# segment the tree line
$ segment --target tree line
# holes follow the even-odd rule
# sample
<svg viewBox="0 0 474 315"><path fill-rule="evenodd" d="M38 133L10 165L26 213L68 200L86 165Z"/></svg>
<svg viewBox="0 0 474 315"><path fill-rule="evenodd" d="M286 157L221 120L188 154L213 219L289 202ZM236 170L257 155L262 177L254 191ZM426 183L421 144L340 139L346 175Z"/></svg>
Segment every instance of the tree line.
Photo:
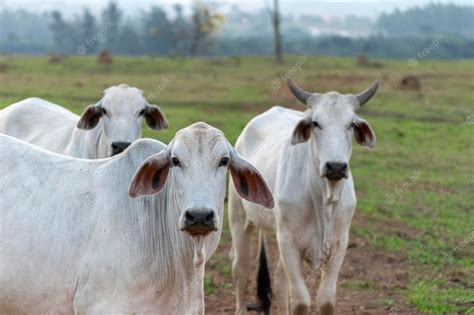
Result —
<svg viewBox="0 0 474 315"><path fill-rule="evenodd" d="M81 16L77 17L72 21L65 21L59 11L53 11L51 15L52 19L49 25L52 35L53 51L64 54L94 54L100 49L106 49L113 53L131 55L140 55L150 53L160 55L196 55L202 52L222 23L224 16L201 2L194 3L192 7L192 14L190 18L183 16L183 7L179 3L173 6L175 13L174 19L169 18L165 10L158 6L153 6L147 11L141 12L140 23L134 23L125 19L122 11L115 2L109 2L102 12L100 19L91 14L90 9L84 9Z"/></svg>
<svg viewBox="0 0 474 315"><path fill-rule="evenodd" d="M76 54L82 55L94 54L105 48L114 54L133 55L201 56L273 54L275 50L293 54L357 55L364 54L381 57L409 58L428 46L438 34L444 35L438 48L427 54L426 58L474 58L474 7L467 6L435 4L382 14L375 22L366 18L349 16L343 19L327 21L315 15L292 16L278 11L277 0L272 7L254 12L240 11L237 6L225 14L216 7L197 1L191 5L190 13L186 14L183 5L173 5L171 13L160 6L155 5L133 17L127 16L116 2L111 2L96 16L87 8L75 16L66 18L60 11L37 13L25 10L10 11L5 9L0 14L0 53L18 53L41 54L55 52L67 55ZM349 29L355 34L366 34L360 37L351 37L339 35L320 35L316 38L312 31L328 30L340 29L342 34ZM274 26L279 25L279 38L275 37ZM279 48L275 46L279 39Z"/></svg>

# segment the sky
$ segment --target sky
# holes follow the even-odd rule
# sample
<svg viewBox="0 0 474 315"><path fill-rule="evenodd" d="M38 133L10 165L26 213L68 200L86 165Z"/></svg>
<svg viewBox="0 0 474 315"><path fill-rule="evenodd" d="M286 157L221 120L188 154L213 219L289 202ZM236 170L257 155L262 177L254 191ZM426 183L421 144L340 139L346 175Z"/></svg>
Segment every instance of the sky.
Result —
<svg viewBox="0 0 474 315"><path fill-rule="evenodd" d="M474 0L416 0L394 1L361 0L355 1L321 0L314 1L308 0L298 0L294 1L286 0L280 0L281 12L285 14L292 14L296 15L307 14L318 15L326 18L343 17L349 15L354 15L374 18L378 15L385 12L390 12L397 8L402 10L415 6L420 6L432 3L452 3L468 5L474 5ZM13 9L23 8L38 12L56 9L62 11L66 16L81 12L84 7L89 7L93 13L99 14L102 9L110 0L48 0L44 1L34 0L0 0L0 11L2 8ZM171 11L172 4L180 3L186 6L192 3L192 0L163 0L159 1L155 0L117 0L120 6L125 12L126 15L132 16L141 10L146 9L153 5L162 5ZM238 5L242 10L249 11L254 11L265 7L266 2L272 3L274 0L241 0L209 1L205 0L206 3L218 3L220 7L224 10L234 4Z"/></svg>

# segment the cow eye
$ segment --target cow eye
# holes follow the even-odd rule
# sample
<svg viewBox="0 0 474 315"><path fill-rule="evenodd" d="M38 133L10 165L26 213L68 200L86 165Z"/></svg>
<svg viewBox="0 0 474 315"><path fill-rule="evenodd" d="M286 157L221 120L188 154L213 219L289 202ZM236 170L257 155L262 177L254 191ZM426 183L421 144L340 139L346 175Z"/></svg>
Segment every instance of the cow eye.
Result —
<svg viewBox="0 0 474 315"><path fill-rule="evenodd" d="M230 161L228 157L224 157L220 160L219 165L219 167L227 167L229 163L229 161Z"/></svg>
<svg viewBox="0 0 474 315"><path fill-rule="evenodd" d="M319 124L318 122L314 121L313 120L312 124L314 128L322 129L322 128Z"/></svg>
<svg viewBox="0 0 474 315"><path fill-rule="evenodd" d="M104 115L108 115L108 114L105 108L101 107L101 113Z"/></svg>
<svg viewBox="0 0 474 315"><path fill-rule="evenodd" d="M145 114L145 109L142 109L139 113L139 114L137 115L142 116Z"/></svg>
<svg viewBox="0 0 474 315"><path fill-rule="evenodd" d="M181 165L180 160L176 157L172 157L171 159L171 163L173 167L180 167Z"/></svg>
<svg viewBox="0 0 474 315"><path fill-rule="evenodd" d="M349 129L354 129L356 127L356 123L354 122L352 122L349 127Z"/></svg>

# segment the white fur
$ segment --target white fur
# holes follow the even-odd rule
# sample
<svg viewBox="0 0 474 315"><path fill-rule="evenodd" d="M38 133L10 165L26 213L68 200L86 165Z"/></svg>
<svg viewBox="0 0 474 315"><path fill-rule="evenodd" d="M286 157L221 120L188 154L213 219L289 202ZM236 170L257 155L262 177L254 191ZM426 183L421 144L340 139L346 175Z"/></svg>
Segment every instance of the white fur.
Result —
<svg viewBox="0 0 474 315"><path fill-rule="evenodd" d="M304 281L314 281L318 272L322 271L322 280L318 289L317 303L322 313L329 315L334 308L337 276L347 247L350 223L356 206L356 198L352 176L349 171L348 178L337 182L329 181L321 176L322 166L329 161L340 161L349 163L352 147L352 130L348 127L356 116L354 110L358 105L354 96L332 92L322 95L314 95L309 101L309 108L305 113L281 107L275 107L254 118L245 128L237 141L236 148L241 154L258 168L267 181L275 197L276 204L274 210L270 211L240 199L231 184L229 194L229 217L233 243L232 247L234 284L236 292L237 314L247 314L245 296L248 281L250 253L250 235L255 226L267 235L277 236L280 256L274 279L274 292L279 314L309 314L310 295ZM295 126L306 117L310 117L312 121L318 121L322 129L312 128L310 140L292 146L291 139ZM312 266L313 272L309 276L302 273L301 265L304 260Z"/></svg>
<svg viewBox="0 0 474 315"><path fill-rule="evenodd" d="M14 104L0 111L0 132L20 139L54 152L82 158L97 159L111 156L111 142L133 142L141 137L142 116L138 116L140 112L145 107L147 103L141 90L124 84L106 89L100 103L102 107L106 109L108 115L101 118L98 125L91 130L83 130L76 127L80 117L60 106L39 98L29 98Z"/></svg>
<svg viewBox="0 0 474 315"><path fill-rule="evenodd" d="M90 160L68 157L50 152L8 136L0 135L0 173L5 174L0 181L0 301L0 314L182 314L191 315L204 314L204 276L205 264L215 251L221 235L227 166L221 165L222 158L230 158L232 171L246 174L248 181L260 181L259 187L251 187L247 197L267 205L273 205L273 199L266 185L256 169L241 158L229 144L222 132L203 123L197 123L178 132L169 145L150 139L138 140L122 154L108 159ZM148 176L142 176L140 170L147 169L150 161L162 161L161 165L169 165L172 156L179 158L182 165L169 168L163 188L159 191L153 186L155 194L134 198L129 197L129 188L140 179L139 183L148 183ZM213 210L215 232L197 236L180 231L186 209L203 209ZM138 189L137 196L144 192Z"/></svg>
<svg viewBox="0 0 474 315"><path fill-rule="evenodd" d="M3 175L0 181L0 302L0 314L204 314L204 265L214 252L221 236L226 174L226 167L218 167L219 159L224 155L229 155L231 148L222 133L213 128L202 129L192 126L179 132L170 146L148 139L139 140L122 154L111 158L99 160L86 160L55 154L5 135L0 135L0 171ZM187 169L171 168L165 186L158 194L130 199L127 190L134 174L145 159L165 149L179 155ZM202 206L215 209L218 232L195 238L179 230L179 222L183 211L188 208Z"/></svg>

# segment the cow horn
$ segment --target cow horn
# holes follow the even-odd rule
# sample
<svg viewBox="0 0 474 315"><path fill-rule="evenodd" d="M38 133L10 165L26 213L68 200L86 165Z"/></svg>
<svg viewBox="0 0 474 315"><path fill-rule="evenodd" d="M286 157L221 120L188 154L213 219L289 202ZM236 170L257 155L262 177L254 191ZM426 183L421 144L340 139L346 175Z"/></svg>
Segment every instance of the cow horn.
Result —
<svg viewBox="0 0 474 315"><path fill-rule="evenodd" d="M379 84L378 80L375 80L370 87L364 91L356 95L356 97L358 101L360 106L364 105L365 103L369 101L376 92L378 88Z"/></svg>
<svg viewBox="0 0 474 315"><path fill-rule="evenodd" d="M308 98L313 94L306 91L297 85L292 79L288 78L287 80L287 84L290 90L295 97L299 100L306 105Z"/></svg>

